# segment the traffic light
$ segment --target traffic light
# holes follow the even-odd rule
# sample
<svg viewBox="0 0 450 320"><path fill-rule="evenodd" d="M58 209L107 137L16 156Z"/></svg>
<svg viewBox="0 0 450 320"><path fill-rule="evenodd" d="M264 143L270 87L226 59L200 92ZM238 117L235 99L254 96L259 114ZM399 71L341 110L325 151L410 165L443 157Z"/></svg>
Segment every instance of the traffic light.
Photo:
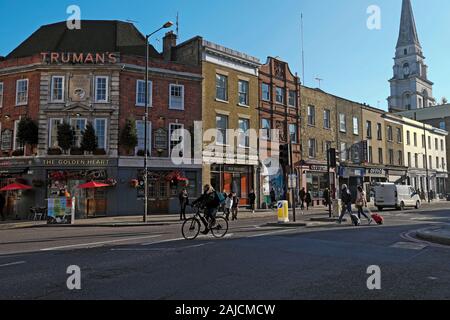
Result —
<svg viewBox="0 0 450 320"><path fill-rule="evenodd" d="M329 155L329 160L330 168L335 168L337 167L336 150L337 149L331 148L330 148L328 152L329 152L328 157Z"/></svg>
<svg viewBox="0 0 450 320"><path fill-rule="evenodd" d="M279 148L279 158L280 164L283 168L284 167L289 165L289 145L287 144L281 144Z"/></svg>

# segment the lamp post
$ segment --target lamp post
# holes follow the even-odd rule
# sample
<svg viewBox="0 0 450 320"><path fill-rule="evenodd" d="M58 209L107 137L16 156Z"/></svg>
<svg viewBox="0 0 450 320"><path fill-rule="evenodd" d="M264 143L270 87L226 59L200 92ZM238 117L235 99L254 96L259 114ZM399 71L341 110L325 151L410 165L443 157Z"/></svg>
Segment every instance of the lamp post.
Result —
<svg viewBox="0 0 450 320"><path fill-rule="evenodd" d="M424 122L423 126L424 132L424 139L425 155L426 173L427 187L428 203L431 203L430 194L430 182L429 171L428 158L428 154L427 150L428 148L427 143L426 130L426 126Z"/></svg>
<svg viewBox="0 0 450 320"><path fill-rule="evenodd" d="M155 31L145 36L145 47L146 45L145 53L146 57L145 58L146 61L145 66L145 100L144 135L144 197L144 215L143 219L145 224L148 220L148 119L149 97L148 87L149 77L148 73L149 65L149 41L150 37L158 32L163 29L170 28L173 24L172 22L168 21L161 27Z"/></svg>

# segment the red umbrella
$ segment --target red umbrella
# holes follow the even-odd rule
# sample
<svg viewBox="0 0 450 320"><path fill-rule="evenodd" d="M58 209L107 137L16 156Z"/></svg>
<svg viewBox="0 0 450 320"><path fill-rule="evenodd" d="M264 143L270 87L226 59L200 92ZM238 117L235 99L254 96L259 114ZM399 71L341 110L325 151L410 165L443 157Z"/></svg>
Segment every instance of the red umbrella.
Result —
<svg viewBox="0 0 450 320"><path fill-rule="evenodd" d="M30 186L25 185L20 183L14 183L9 185L4 187L5 188L0 189L0 192L8 191L25 190L29 190L33 188Z"/></svg>
<svg viewBox="0 0 450 320"><path fill-rule="evenodd" d="M110 187L110 185L108 184L92 181L91 182L83 184L78 186L79 189L92 189L97 188Z"/></svg>

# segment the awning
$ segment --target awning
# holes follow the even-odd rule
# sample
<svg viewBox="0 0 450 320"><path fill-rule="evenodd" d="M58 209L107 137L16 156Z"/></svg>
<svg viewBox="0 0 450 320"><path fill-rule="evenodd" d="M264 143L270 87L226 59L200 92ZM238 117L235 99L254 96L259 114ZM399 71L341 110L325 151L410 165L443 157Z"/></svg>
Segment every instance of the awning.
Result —
<svg viewBox="0 0 450 320"><path fill-rule="evenodd" d="M29 190L33 188L30 186L25 185L20 183L14 183L9 185L4 187L5 188L0 189L0 192L10 191L25 190Z"/></svg>
<svg viewBox="0 0 450 320"><path fill-rule="evenodd" d="M97 188L110 187L110 185L103 183L92 181L91 182L79 185L77 188L82 189L93 189Z"/></svg>

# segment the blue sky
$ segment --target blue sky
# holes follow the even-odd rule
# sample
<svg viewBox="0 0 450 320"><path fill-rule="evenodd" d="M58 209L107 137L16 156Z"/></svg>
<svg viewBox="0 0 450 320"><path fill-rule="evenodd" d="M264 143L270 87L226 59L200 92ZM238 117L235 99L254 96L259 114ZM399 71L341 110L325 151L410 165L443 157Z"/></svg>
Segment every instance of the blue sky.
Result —
<svg viewBox="0 0 450 320"><path fill-rule="evenodd" d="M277 56L290 63L291 69L301 75L300 14L304 15L305 71L304 83L308 86L317 87L316 77L324 79L320 88L337 95L383 108L387 107L386 99L389 95L389 79L392 75L393 59L400 19L401 0L189 0L119 0L52 0L26 1L0 0L0 55L5 55L21 42L41 25L64 20L68 17L65 9L72 4L80 6L83 19L104 19L133 20L143 33L151 32L166 20L175 20L177 10L180 15L180 33L181 41L200 34L209 40L255 56L265 62L267 56ZM419 36L429 67L429 79L435 82L434 95L438 101L444 96L450 98L450 81L448 75L450 64L448 57L450 50L450 0L412 0ZM381 30L369 30L366 26L368 15L366 11L369 5L378 5L381 9ZM156 48L161 48L162 33L153 38L152 43Z"/></svg>

